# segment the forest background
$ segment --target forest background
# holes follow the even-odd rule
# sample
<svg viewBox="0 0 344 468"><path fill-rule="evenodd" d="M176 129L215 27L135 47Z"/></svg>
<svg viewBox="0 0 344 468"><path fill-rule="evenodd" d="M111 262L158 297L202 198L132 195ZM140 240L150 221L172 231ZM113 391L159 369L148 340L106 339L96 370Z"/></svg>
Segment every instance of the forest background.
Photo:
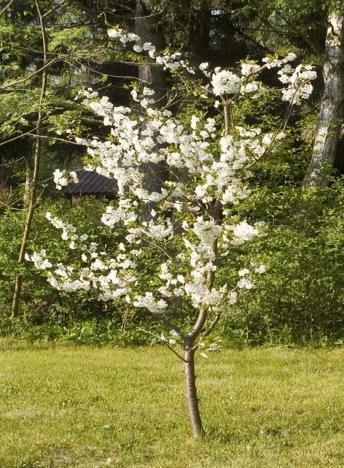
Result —
<svg viewBox="0 0 344 468"><path fill-rule="evenodd" d="M65 192L56 190L52 175L56 168L79 169L87 157L84 148L77 145L68 135L102 135L103 128L99 120L75 99L79 92L91 87L118 105L130 103L130 82L145 80L164 97L175 85L173 76L157 68L138 61L136 56L125 53L111 42L106 31L118 25L136 33L145 41L183 53L194 64L209 62L211 66L236 67L239 61L247 58L259 60L266 55L296 53L299 62L316 65L318 76L310 101L292 112L287 136L281 148L256 165L252 184L254 195L241 203L237 210L250 220L264 221L269 227L269 235L258 238L243 248L232 262L222 264L219 274L230 282L247 257L264 258L269 270L260 277L256 289L247 291L222 319L215 338L223 344L239 345L315 343L321 345L343 344L344 335L343 318L344 293L343 260L344 141L341 136L344 95L344 17L341 1L301 0L221 1L201 0L71 1L38 1L13 0L0 2L0 230L0 332L2 336L12 335L33 340L64 340L82 343L150 344L159 341L160 327L149 315L140 315L128 305L101 301L87 292L67 293L54 290L25 258L25 252L45 248L56 262L69 260L62 241L45 219L46 212L50 211L68 220L95 239L109 236L105 227L98 223L107 200L102 197L82 196L72 202ZM235 118L238 122L252 119L264 129L278 128L284 110L276 93L269 93L240 110ZM264 77L266 84L277 85L274 75L267 73ZM142 273L150 278L150 257ZM182 101L177 105L186 107L192 103Z"/></svg>

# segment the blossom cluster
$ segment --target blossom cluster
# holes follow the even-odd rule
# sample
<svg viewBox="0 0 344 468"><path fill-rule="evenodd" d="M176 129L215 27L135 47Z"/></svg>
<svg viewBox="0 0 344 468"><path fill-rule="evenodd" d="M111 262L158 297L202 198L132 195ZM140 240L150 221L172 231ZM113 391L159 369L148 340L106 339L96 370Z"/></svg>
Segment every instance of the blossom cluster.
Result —
<svg viewBox="0 0 344 468"><path fill-rule="evenodd" d="M77 175L75 171L69 171L57 169L53 172L53 179L57 189L61 190L63 186L66 186L71 183L77 183L78 179Z"/></svg>
<svg viewBox="0 0 344 468"><path fill-rule="evenodd" d="M108 30L108 36L112 39L116 39L124 45L131 44L134 51L138 53L147 52L150 57L154 58L156 50L155 46L150 42L144 42L142 43L141 39L137 34L129 32L129 33L119 27Z"/></svg>
<svg viewBox="0 0 344 468"><path fill-rule="evenodd" d="M302 101L308 99L313 89L311 82L316 78L316 73L311 65L299 65L293 68L291 64L296 58L296 54L290 53L283 59L265 57L260 64L249 61L242 61L239 73L216 67L213 74L210 73L208 63L201 64L199 68L211 81L212 91L215 96L226 97L235 97L241 94L248 94L252 97L258 97L260 92L265 91L262 83L258 80L258 76L266 69L279 68L278 74L280 82L287 86L282 89L282 100L287 101L293 104L300 105Z"/></svg>
<svg viewBox="0 0 344 468"><path fill-rule="evenodd" d="M239 92L241 87L241 80L239 76L230 71L226 70L222 70L218 68L212 76L211 84L212 84L214 94L217 96L228 94L228 95L235 94Z"/></svg>
<svg viewBox="0 0 344 468"><path fill-rule="evenodd" d="M303 100L308 99L313 89L311 82L315 79L316 73L311 65L298 65L295 69L291 65L297 58L293 52L289 52L283 59L276 56L265 57L260 64L256 62L247 60L242 62L238 72L217 67L211 72L208 62L201 63L198 68L210 80L210 85L204 86L205 97L210 89L214 96L225 98L236 96L240 94L248 94L255 99L264 88L258 78L264 69L279 68L279 80L287 86L282 89L282 99L296 105L300 105ZM141 38L136 34L126 31L119 27L108 29L108 34L111 39L117 40L124 46L131 46L132 50L140 54L146 54L165 70L172 72L186 71L191 75L195 75L196 71L183 56L181 52L172 52L166 51L162 54L157 55L155 46L149 42L142 42ZM140 103L145 107L146 98Z"/></svg>
<svg viewBox="0 0 344 468"><path fill-rule="evenodd" d="M282 90L282 100L292 102L296 105L301 105L302 101L309 98L313 90L313 87L311 83L316 77L316 73L310 65L302 66L304 65L299 65L294 69L288 64L287 64L278 71L279 79L283 84L288 86Z"/></svg>
<svg viewBox="0 0 344 468"><path fill-rule="evenodd" d="M123 243L119 244L115 257L108 255L108 253L100 249L98 244L94 242L90 242L87 234L78 235L75 227L48 212L46 215L47 220L56 228L62 231L61 238L68 243L68 247L77 254L79 254L79 262L81 266L77 269L72 266L67 266L61 263L54 265L47 258L46 250L35 252L32 255L26 254L26 260L32 261L37 269L42 270L46 270L48 282L56 289L70 292L74 292L79 290L90 291L95 290L100 294L100 298L104 300L111 300L127 295L131 290L131 285L136 279L134 272L136 265L133 259L135 252L127 253Z"/></svg>
<svg viewBox="0 0 344 468"><path fill-rule="evenodd" d="M250 174L247 167L252 161L252 154L259 158L271 144L272 134L264 134L257 128L234 127L232 135L220 136L214 118L208 118L203 121L195 115L191 117L189 126L180 122L167 111L149 107L145 109L146 115L134 115L128 107L114 107L107 98L98 99L94 92L85 93L85 103L104 120L104 124L111 127L110 138L105 141L95 138L91 140L81 139L76 140L87 147L89 155L97 160L96 170L117 180L119 200L116 206L109 205L100 220L111 229L125 228L126 233L125 240L114 258L103 252L97 252L97 246L86 246L87 238L79 238L73 226L48 213L47 218L54 226L62 231L62 237L73 251L78 248L82 251L81 261L89 263L78 272L71 268L54 267L46 264L49 271L48 280L54 287L70 291L79 289L99 291L103 299L113 299L123 296L136 307L143 307L156 314L166 309L172 297L182 297L197 309L204 307L218 308L227 298L233 305L237 297L236 291L228 291L226 286L217 287L209 282L209 275L216 271L217 257L215 244L223 246L240 245L259 235L259 227L251 225L245 220L235 224L218 223L207 208L217 199L222 206L234 205L251 193L245 182ZM142 245L152 245L172 239L175 234L172 220L164 215L163 206L167 203L182 218L188 218L183 223L184 248L177 260L180 268L176 270L173 262L165 261L160 265L159 282L157 289L135 294L131 288L135 282L135 262L142 252ZM145 187L143 164L163 162L169 169L170 180L164 183L159 192L149 192ZM156 203L156 209L151 212L151 219L144 221L138 214L141 204L149 201ZM189 179L194 181L192 187L177 179L179 169L186 170ZM234 287L248 289L251 283L241 281ZM151 95L145 88L144 95ZM214 144L217 148L214 155Z"/></svg>

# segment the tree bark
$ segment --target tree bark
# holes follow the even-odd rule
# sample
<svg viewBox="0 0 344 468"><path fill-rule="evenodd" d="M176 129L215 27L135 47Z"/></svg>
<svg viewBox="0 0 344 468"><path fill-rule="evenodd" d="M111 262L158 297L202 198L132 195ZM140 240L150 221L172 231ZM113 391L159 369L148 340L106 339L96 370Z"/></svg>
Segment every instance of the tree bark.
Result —
<svg viewBox="0 0 344 468"><path fill-rule="evenodd" d="M195 366L195 352L192 348L194 343L192 339L186 337L184 347L184 357L185 387L188 409L189 417L192 429L192 433L194 438L201 438L204 434L199 406L199 401L197 393L196 381Z"/></svg>
<svg viewBox="0 0 344 468"><path fill-rule="evenodd" d="M40 137L42 132L42 118L43 114L42 105L46 94L47 82L47 68L43 68L42 75L41 88L38 109L38 115L36 125L36 139L33 160L33 168L31 181L29 191L26 195L28 198L26 202L27 206L26 214L23 233L18 256L18 265L20 266L24 263L27 243L30 234L33 216L35 211L37 187L39 175L40 162L42 150L42 141ZM14 291L11 310L11 318L14 319L18 314L19 304L23 282L23 276L20 272L15 279ZM47 62L47 39L44 21L38 0L35 0L35 3L39 19L42 37L43 51L43 67Z"/></svg>
<svg viewBox="0 0 344 468"><path fill-rule="evenodd" d="M205 328L209 314L209 307L203 307L198 314L192 330L184 336L184 362L185 384L186 396L190 422L191 424L193 436L195 438L201 438L204 434L199 406L199 401L197 393L195 366L195 354L197 347L195 344L196 340ZM219 205L216 201L211 209L211 213L215 222L220 223ZM209 270L207 276L207 286L210 290L213 287L215 278L215 271ZM215 239L212 248L216 258L217 252L217 242Z"/></svg>
<svg viewBox="0 0 344 468"><path fill-rule="evenodd" d="M339 139L343 116L344 94L344 13L337 11L333 11L328 14L328 27L326 39L326 44L325 61L323 69L324 87L318 126L313 148L312 158L307 171L304 181L304 187L322 187L328 185L330 176L333 169L336 151Z"/></svg>
<svg viewBox="0 0 344 468"><path fill-rule="evenodd" d="M209 59L209 40L211 16L211 1L207 0L200 0L197 4L196 9L194 3L189 1L187 7L192 13L189 20L190 37L190 41L189 45L192 56L196 64L199 64Z"/></svg>
<svg viewBox="0 0 344 468"><path fill-rule="evenodd" d="M141 37L141 45L147 42L151 42L158 50L164 48L164 39L160 26L159 28L160 15L154 13L154 8L157 4L157 0L137 0L136 9L136 20L135 27L136 33ZM155 98L157 107L162 107L165 101L166 85L166 76L162 67L154 63L148 63L146 64L140 64L138 70L138 77L145 82L149 87L155 91L154 99ZM143 165L143 170L145 174L144 186L149 193L156 192L160 192L163 184L168 177L167 166L163 163L156 164L151 163ZM154 201L146 205L144 219L150 219L150 214L155 205Z"/></svg>
<svg viewBox="0 0 344 468"><path fill-rule="evenodd" d="M160 15L154 13L154 8L157 4L157 0L137 0L135 29L141 40L141 45L147 42L151 42L158 50L164 48L164 38L159 24L160 20ZM140 64L138 71L139 78L147 83L155 91L157 99L162 99L166 90L166 84L165 73L161 66L154 63Z"/></svg>

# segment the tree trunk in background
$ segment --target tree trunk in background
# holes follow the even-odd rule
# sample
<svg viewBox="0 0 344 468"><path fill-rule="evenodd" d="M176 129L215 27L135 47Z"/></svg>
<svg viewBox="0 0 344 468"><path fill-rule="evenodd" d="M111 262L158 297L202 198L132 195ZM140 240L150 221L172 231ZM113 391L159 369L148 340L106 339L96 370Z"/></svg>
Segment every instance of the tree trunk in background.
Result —
<svg viewBox="0 0 344 468"><path fill-rule="evenodd" d="M305 177L304 182L304 187L319 187L326 186L329 181L329 177L332 171L343 117L344 93L344 14L334 11L328 14L328 27L326 39L326 52L325 61L323 69L324 83L324 90L321 105L318 128L314 143L312 158Z"/></svg>
<svg viewBox="0 0 344 468"><path fill-rule="evenodd" d="M159 3L155 0L137 0L136 11L136 18L135 27L136 33L141 37L141 45L146 42L150 42L156 46L157 50L164 48L164 38L159 24L160 20L160 14L154 14L154 7ZM139 78L147 82L151 88L155 91L158 98L162 98L166 92L166 86L165 73L162 68L162 67L155 64L143 64L139 66Z"/></svg>
<svg viewBox="0 0 344 468"><path fill-rule="evenodd" d="M158 4L157 0L137 0L136 9L136 15L135 30L141 39L141 45L146 42L150 42L155 46L158 51L164 48L164 37L159 25L160 19L160 15L154 13L154 7ZM165 101L164 98L167 90L166 83L166 76L164 71L161 66L157 66L155 63L149 64L139 64L138 77L146 82L146 85L155 91L154 97L157 101L157 106L162 107ZM168 177L167 169L165 164L145 164L143 168L145 175L145 189L149 192L160 192L163 183ZM148 203L146 209L145 218L149 218L151 210L155 204L153 203Z"/></svg>
<svg viewBox="0 0 344 468"><path fill-rule="evenodd" d="M197 9L191 3L189 9L193 8L195 10L191 18L190 31L190 37L194 39L190 43L190 50L194 61L197 67L201 63L209 60L209 38L210 32L211 6L209 0L200 0L197 5Z"/></svg>
<svg viewBox="0 0 344 468"><path fill-rule="evenodd" d="M28 208L31 195L32 185L32 172L30 168L31 167L27 167L25 171L25 181L23 197L23 203L24 209Z"/></svg>
<svg viewBox="0 0 344 468"><path fill-rule="evenodd" d="M31 230L31 227L36 205L36 198L39 175L40 163L42 152L42 139L40 138L42 133L42 123L43 111L42 106L45 98L47 85L47 69L45 68L42 73L41 88L38 109L38 113L36 125L36 139L33 158L33 164L32 177L28 169L26 173L25 194L26 200L24 200L26 212L23 233L18 256L18 265L20 266L24 263L27 244ZM11 311L11 318L13 319L18 315L19 304L23 282L23 276L20 271L16 278L15 283ZM40 8L39 1L35 0L36 7L39 20L42 38L43 66L47 63L47 38L43 16Z"/></svg>

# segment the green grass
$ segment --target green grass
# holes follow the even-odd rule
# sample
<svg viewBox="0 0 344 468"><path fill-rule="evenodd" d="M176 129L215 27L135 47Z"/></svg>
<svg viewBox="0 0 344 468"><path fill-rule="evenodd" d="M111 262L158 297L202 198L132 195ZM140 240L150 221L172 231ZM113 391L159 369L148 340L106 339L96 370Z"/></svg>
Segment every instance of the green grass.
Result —
<svg viewBox="0 0 344 468"><path fill-rule="evenodd" d="M122 349L55 346L55 348L0 340L0 467L99 467L104 466L137 467L309 467L344 466L344 397L343 392L344 370L344 350L291 350L285 349L227 350L198 361L198 380L202 409L207 435L203 441L191 441L183 393L183 376L180 361L168 351L160 349Z"/></svg>

